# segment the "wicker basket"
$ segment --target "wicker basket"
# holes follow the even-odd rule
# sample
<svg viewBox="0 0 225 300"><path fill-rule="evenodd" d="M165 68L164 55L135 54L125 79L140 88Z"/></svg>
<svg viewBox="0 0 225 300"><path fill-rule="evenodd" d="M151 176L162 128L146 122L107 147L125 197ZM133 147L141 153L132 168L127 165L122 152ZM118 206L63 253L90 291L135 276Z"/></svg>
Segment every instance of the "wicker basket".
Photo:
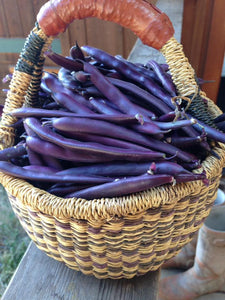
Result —
<svg viewBox="0 0 225 300"><path fill-rule="evenodd" d="M57 260L64 262L68 267L99 278L131 278L137 275L142 275L149 271L157 270L164 262L174 256L191 240L193 235L201 226L208 215L215 199L225 161L225 147L219 143L214 150L222 159L211 156L207 157L202 164L210 183L208 187L200 181L163 186L127 196L115 198L95 199L91 201L75 198L65 199L57 197L35 187L23 180L0 173L0 179L8 194L13 209L27 233L37 246L47 254ZM14 144L14 129L8 126L17 121L8 114L12 109L20 107L24 104L34 106L41 79L44 62L44 52L51 43L54 36L65 30L66 26L75 19L93 16L118 23L131 29L144 43L161 51L167 60L174 82L181 96L195 99L194 95L198 89L195 79L194 71L183 54L182 46L173 38L173 27L167 16L145 1L99 0L96 6L97 1L86 0L78 1L61 1L48 1L42 8L38 15L38 22L28 37L15 69L6 101L0 127L1 145L3 149ZM207 113L217 116L222 111L208 98L209 105ZM198 96L204 93L198 92Z"/></svg>

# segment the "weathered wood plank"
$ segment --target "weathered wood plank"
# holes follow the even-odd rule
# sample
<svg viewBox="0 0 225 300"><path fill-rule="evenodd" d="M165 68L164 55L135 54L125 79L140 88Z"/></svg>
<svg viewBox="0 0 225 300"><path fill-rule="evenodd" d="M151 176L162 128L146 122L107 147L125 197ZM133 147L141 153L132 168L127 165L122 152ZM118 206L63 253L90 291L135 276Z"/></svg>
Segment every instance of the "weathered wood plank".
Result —
<svg viewBox="0 0 225 300"><path fill-rule="evenodd" d="M118 54L123 55L123 35L122 28L120 25L107 21L101 20L94 18L89 18L86 20L87 36L87 41L88 45L99 48L113 55L114 55Z"/></svg>
<svg viewBox="0 0 225 300"><path fill-rule="evenodd" d="M213 2L213 10L208 39L208 47L206 47L207 50L205 56L206 57L204 67L202 78L209 80L215 80L203 86L203 89L206 93L208 97L216 102L218 94L221 77L222 70L224 58L225 48L225 21L224 14L225 4L224 0L218 0L215 2Z"/></svg>
<svg viewBox="0 0 225 300"><path fill-rule="evenodd" d="M195 14L193 13L195 10L197 0L184 0L183 6L184 5L183 11L182 26L182 32L181 41L185 55L189 58L190 57L192 41L192 34L190 34L190 32L192 33L193 31L195 20ZM184 30L187 28L189 30Z"/></svg>
<svg viewBox="0 0 225 300"><path fill-rule="evenodd" d="M131 30L124 28L123 29L123 57L127 59L137 39L137 37Z"/></svg>
<svg viewBox="0 0 225 300"><path fill-rule="evenodd" d="M157 296L157 289L160 272L159 271L151 272L143 276L134 278L129 280L122 279L120 280L109 280L111 279L101 280L95 278L95 277L83 275L82 273L70 269L60 262L58 262L51 258L41 251L32 243L31 243L12 279L8 287L2 297L2 300L19 300L23 299L42 300L62 300L118 300L116 299L124 300L155 300Z"/></svg>
<svg viewBox="0 0 225 300"><path fill-rule="evenodd" d="M212 82L205 84L202 88L206 93L209 98L216 102L218 94L224 57L225 45L225 33L224 4L223 0L214 1L210 0L184 0L184 2L182 36L181 41L183 45L184 51L194 69L195 69L197 76L206 80L212 80Z"/></svg>
<svg viewBox="0 0 225 300"><path fill-rule="evenodd" d="M47 1L45 0L33 0L32 3L33 3L33 7L35 16L35 18L38 13L40 9Z"/></svg>
<svg viewBox="0 0 225 300"><path fill-rule="evenodd" d="M182 30L182 42L184 46L184 51L190 60L190 61L198 76L202 73L202 69L204 65L205 61L204 50L205 52L205 47L202 48L203 45L206 46L208 37L209 26L211 17L212 9L212 0L200 0L198 1L184 1L183 29Z"/></svg>
<svg viewBox="0 0 225 300"><path fill-rule="evenodd" d="M86 25L86 21L85 19L83 20L76 20L72 22L69 26L69 43L70 47L76 44L76 40L80 46L87 44L87 36Z"/></svg>
<svg viewBox="0 0 225 300"><path fill-rule="evenodd" d="M32 1L22 0L17 0L17 5L21 21L22 30L23 32L23 36L26 37L32 29L34 27L36 19L33 6Z"/></svg>
<svg viewBox="0 0 225 300"><path fill-rule="evenodd" d="M3 37L7 37L9 36L7 23L5 14L5 10L4 7L3 2L0 2L0 36Z"/></svg>
<svg viewBox="0 0 225 300"><path fill-rule="evenodd" d="M10 37L23 37L23 33L21 20L18 8L16 3L15 0L2 0L3 6L4 6L5 18L6 23L7 21L7 25L9 36Z"/></svg>

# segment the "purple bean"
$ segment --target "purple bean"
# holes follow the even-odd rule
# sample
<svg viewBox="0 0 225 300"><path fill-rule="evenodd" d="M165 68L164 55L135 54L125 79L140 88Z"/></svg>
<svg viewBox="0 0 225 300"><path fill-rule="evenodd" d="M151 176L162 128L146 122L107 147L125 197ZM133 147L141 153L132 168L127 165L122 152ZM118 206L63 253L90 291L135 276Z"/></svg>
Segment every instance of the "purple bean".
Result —
<svg viewBox="0 0 225 300"><path fill-rule="evenodd" d="M77 118L68 118L64 118L52 119L52 124L55 129L67 132L90 133L112 137L136 143L142 145L151 149L152 150L158 151L172 155L175 155L182 160L189 162L197 159L195 156L187 152L185 152L176 147L153 138L149 136L147 137L124 127L119 126L114 124L98 120L94 120L90 123L86 120L81 119Z"/></svg>
<svg viewBox="0 0 225 300"><path fill-rule="evenodd" d="M82 166L66 169L57 173L58 174L66 175L67 174L79 175L80 174L89 174L107 176L113 177L117 176L121 177L122 176L133 176L140 175L146 173L151 165L151 162L138 163L132 162L119 162L115 161L111 163L105 163L93 164Z"/></svg>
<svg viewBox="0 0 225 300"><path fill-rule="evenodd" d="M173 130L182 128L186 126L192 126L192 125L197 123L198 122L194 119L192 118L190 119L183 119L175 121L169 122L164 122L152 121L152 123L153 123L159 127L160 129L169 130Z"/></svg>
<svg viewBox="0 0 225 300"><path fill-rule="evenodd" d="M80 87L80 82L77 81L68 69L62 68L60 68L58 72L58 78L64 87L70 89L70 90L74 90Z"/></svg>
<svg viewBox="0 0 225 300"><path fill-rule="evenodd" d="M174 176L176 183L183 183L191 181L202 180L205 185L208 185L209 183L208 179L206 178L206 174L204 173L197 174L193 173L191 174L179 174Z"/></svg>
<svg viewBox="0 0 225 300"><path fill-rule="evenodd" d="M225 121L220 121L222 122L217 122L216 125L219 130L225 132Z"/></svg>
<svg viewBox="0 0 225 300"><path fill-rule="evenodd" d="M144 104L145 103L141 103L140 99L139 99L133 95L127 94L127 98L132 102L134 107L136 106L137 110L143 115L147 116L149 119L147 121L150 119L152 120L156 119L156 115L152 110L151 112L150 107L146 107L149 106Z"/></svg>
<svg viewBox="0 0 225 300"><path fill-rule="evenodd" d="M167 133L171 130L169 129L160 129L160 128L157 124L150 120L146 122L144 122L141 126L140 124L136 125L132 125L132 129L140 133L143 133L149 135L154 135L157 139L161 139L165 133Z"/></svg>
<svg viewBox="0 0 225 300"><path fill-rule="evenodd" d="M106 177L94 176L90 176L78 175L80 176L65 175L65 176L47 173L45 172L41 172L42 168L43 167L41 167L39 172L26 169L22 167L16 166L9 162L4 161L0 161L0 170L6 174L12 176L13 176L24 179L30 180L50 182L63 182L86 183L93 183L98 184L102 183L111 182L113 179Z"/></svg>
<svg viewBox="0 0 225 300"><path fill-rule="evenodd" d="M167 132L160 129L158 125L150 120L146 122L143 121L145 120L140 120L144 117L142 116L139 117L139 118L141 125L133 125L132 128L136 131L142 133L153 135L158 135L158 138L162 138L163 136L162 134ZM115 114L117 111L114 109L110 107L105 103L101 101L99 101L95 99L90 99L90 100L95 107L99 112L107 115L108 114ZM140 108L137 108L137 112L139 109Z"/></svg>
<svg viewBox="0 0 225 300"><path fill-rule="evenodd" d="M199 132L196 130L195 125L197 124L193 124L193 126L186 126L182 127L182 131L189 137L196 139L197 138L198 140ZM211 150L209 145L204 138L201 142L200 140L200 146L207 151ZM192 116L190 115L185 114L185 117L189 117L187 118L192 119ZM172 114L174 113L176 117L176 113L175 111L170 113ZM164 116L166 119L169 115L168 116ZM196 119L198 124L199 121ZM162 119L161 119L162 121L164 120ZM170 114L169 112L168 114ZM201 135L202 137L202 134Z"/></svg>
<svg viewBox="0 0 225 300"><path fill-rule="evenodd" d="M170 95L174 97L175 95L176 97L176 89L174 84L172 80L168 75L163 69L160 64L153 60L149 60L148 63L148 64L153 70L157 75L162 85L167 92L169 92Z"/></svg>
<svg viewBox="0 0 225 300"><path fill-rule="evenodd" d="M2 79L2 83L5 83L3 84L10 82L12 78L12 74L6 74Z"/></svg>
<svg viewBox="0 0 225 300"><path fill-rule="evenodd" d="M93 85L91 86L90 86L81 91L81 93L83 96L87 96L88 98L93 96L94 97L99 97L103 98L105 96Z"/></svg>
<svg viewBox="0 0 225 300"><path fill-rule="evenodd" d="M192 126L183 127L182 130L187 136L195 138L199 136L199 132L195 129L195 125L197 124L193 124ZM205 140L207 139L203 139L200 143L200 146L207 151L211 150L210 149L210 147L207 141ZM204 134L202 131L201 135L203 136Z"/></svg>
<svg viewBox="0 0 225 300"><path fill-rule="evenodd" d="M0 150L0 161L5 161L10 160L10 159L19 157L27 153L26 144L24 143L22 143L11 147Z"/></svg>
<svg viewBox="0 0 225 300"><path fill-rule="evenodd" d="M161 87L157 85L154 81L149 78L147 78L139 73L138 71L131 70L125 63L117 59L113 56L107 53L102 50L92 47L88 46L83 46L82 49L97 60L101 62L105 65L109 67L113 68L128 78L140 84L157 97L161 99L165 99L163 100L171 105L170 101L171 97L166 93L164 91Z"/></svg>
<svg viewBox="0 0 225 300"><path fill-rule="evenodd" d="M165 71L163 72L168 72L169 71L169 67L168 64L164 63L162 63L160 64L161 68Z"/></svg>
<svg viewBox="0 0 225 300"><path fill-rule="evenodd" d="M77 185L68 183L57 183L51 186L51 187L47 189L47 193L48 192L55 195L59 197L63 197L67 194L69 193L73 193L80 190L84 188L87 188L94 185L92 184L82 184Z"/></svg>
<svg viewBox="0 0 225 300"><path fill-rule="evenodd" d="M130 193L135 193L155 187L166 184L171 183L175 180L171 175L143 175L122 179L116 180L110 183L98 185L93 187L87 188L65 196L66 198L75 197L80 198L84 198L88 200L105 197L117 197L132 194Z"/></svg>
<svg viewBox="0 0 225 300"><path fill-rule="evenodd" d="M54 169L58 171L63 170L62 164L61 164L60 160L52 156L45 154L46 155L42 155L41 157L43 161L44 165L45 165L50 168Z"/></svg>
<svg viewBox="0 0 225 300"><path fill-rule="evenodd" d="M42 109L49 110L61 110L62 112L62 107L59 105L54 101L55 102L45 103L42 105Z"/></svg>
<svg viewBox="0 0 225 300"><path fill-rule="evenodd" d="M80 153L86 154L91 156L91 154L95 155L102 156L109 159L119 159L132 160L136 161L145 160L164 157L164 153L154 152L149 150L143 151L132 150L107 146L95 143L84 143L70 139L64 137L51 130L50 128L41 125L41 124L37 119L33 118L26 118L25 121L26 125L32 129L35 132L43 139L47 141L58 145L67 149L76 150ZM85 123L87 121L84 119Z"/></svg>
<svg viewBox="0 0 225 300"><path fill-rule="evenodd" d="M80 95L79 94L75 94L71 95L67 93L61 92L56 92L51 94L56 103L68 109L69 111L79 113L83 113L94 114L94 112L90 109L88 107L88 101ZM81 101L86 101L87 103L87 105L82 104ZM79 98L83 98L80 102Z"/></svg>
<svg viewBox="0 0 225 300"><path fill-rule="evenodd" d="M208 138L213 139L215 141L222 142L220 143L225 143L225 133L220 131L217 129L209 126L202 122L198 120L197 124L193 125L196 130L201 133L204 132L206 133Z"/></svg>
<svg viewBox="0 0 225 300"><path fill-rule="evenodd" d="M118 71L113 70L111 70L115 72L111 72L106 74L107 78L111 78L122 79L122 75L117 72Z"/></svg>
<svg viewBox="0 0 225 300"><path fill-rule="evenodd" d="M174 121L174 120L176 117L176 113L175 111L171 111L171 112L166 113L159 116L157 120L161 122L169 122Z"/></svg>
<svg viewBox="0 0 225 300"><path fill-rule="evenodd" d="M39 108L25 107L21 107L10 112L10 115L21 118L34 117L41 117L45 118L52 117L61 117L88 118L92 119L109 121L110 122L120 124L133 124L138 123L142 124L143 123L142 116L138 114L136 116L132 116L116 112L118 113L113 115L93 114L78 114L76 113L59 110L48 110Z"/></svg>
<svg viewBox="0 0 225 300"><path fill-rule="evenodd" d="M76 92L72 92L68 90L65 90L64 94L66 94L71 97L72 100L73 98L75 102L80 104L80 105L88 108L90 113L94 113L92 112L93 108L90 104L88 100L83 96Z"/></svg>
<svg viewBox="0 0 225 300"><path fill-rule="evenodd" d="M37 153L28 147L27 148L28 160L31 166L32 165L36 165L43 166L44 163L40 154L38 153ZM24 126L26 133L28 136L37 137L37 134L24 122Z"/></svg>
<svg viewBox="0 0 225 300"><path fill-rule="evenodd" d="M85 60L85 57L82 51L77 42L76 43L76 44L70 48L70 53L71 57L75 60L77 59L81 60Z"/></svg>
<svg viewBox="0 0 225 300"><path fill-rule="evenodd" d="M43 166L44 163L40 154L27 147L28 158L30 165L36 165Z"/></svg>
<svg viewBox="0 0 225 300"><path fill-rule="evenodd" d="M115 147L129 149L133 149L146 151L150 149L143 146L142 146L126 141L121 140L114 138L107 137L93 134L81 133L74 133L71 135L69 135L69 137L81 140L87 142L87 141L92 142L99 143L105 145L111 146L112 145ZM62 133L65 135L69 133Z"/></svg>
<svg viewBox="0 0 225 300"><path fill-rule="evenodd" d="M197 161L189 162L181 162L181 165L186 169L190 171L197 170L195 169L200 169L202 166L200 160L195 160Z"/></svg>
<svg viewBox="0 0 225 300"><path fill-rule="evenodd" d="M51 94L53 92L61 92L65 90L64 86L62 84L57 77L58 76L48 72L45 72L42 78L41 83L41 87L46 93Z"/></svg>
<svg viewBox="0 0 225 300"><path fill-rule="evenodd" d="M75 95L71 90L70 90L63 85L57 76L51 73L45 72L44 76L42 78L41 84L41 88L47 93L51 95L57 93L61 93L66 94L72 98L75 98L74 102L75 101L81 103L79 104L84 104L85 106L89 106L89 102L82 96L76 93Z"/></svg>
<svg viewBox="0 0 225 300"><path fill-rule="evenodd" d="M12 125L8 125L8 127L11 127L17 129L21 127L22 125L23 127L23 121L24 120L20 119L18 120L14 123Z"/></svg>
<svg viewBox="0 0 225 300"><path fill-rule="evenodd" d="M196 83L197 81L198 85L202 85L206 83L211 83L216 81L214 80L206 80L202 78L197 77L196 79Z"/></svg>
<svg viewBox="0 0 225 300"><path fill-rule="evenodd" d="M121 113L122 112L118 109L112 108L112 106L108 105L104 99L90 97L89 100L91 104L95 109L97 112L102 114L109 115L114 115L119 112Z"/></svg>
<svg viewBox="0 0 225 300"><path fill-rule="evenodd" d="M99 120L91 120L87 119L77 118L64 117L62 118L52 119L51 123L54 128L58 130L67 132L90 133L121 139L127 141L129 141L143 145L148 146L150 145L148 137L146 137L137 132L134 132L133 130L110 123L105 121Z"/></svg>
<svg viewBox="0 0 225 300"><path fill-rule="evenodd" d="M67 57L65 57L52 51L49 51L44 54L47 56L47 57L58 65L67 69L71 71L77 71L82 70L82 64L79 60L75 60L71 58Z"/></svg>
<svg viewBox="0 0 225 300"><path fill-rule="evenodd" d="M5 95L6 94L11 90L9 89L2 89L2 91ZM1 114L2 112L2 107L1 109Z"/></svg>
<svg viewBox="0 0 225 300"><path fill-rule="evenodd" d="M149 168L149 169L148 173L153 174L166 174L174 176L181 173L184 174L192 174L191 172L187 170L179 164L178 164L174 162L163 161L161 162L152 162Z"/></svg>
<svg viewBox="0 0 225 300"><path fill-rule="evenodd" d="M82 83L86 82L90 80L90 74L83 71L79 71L77 72L73 72L73 75L76 80Z"/></svg>
<svg viewBox="0 0 225 300"><path fill-rule="evenodd" d="M205 140L205 136L200 136L200 135L195 137L177 136L172 136L167 138L166 140L168 143L181 148L186 148L191 146L200 145L201 142Z"/></svg>
<svg viewBox="0 0 225 300"><path fill-rule="evenodd" d="M28 166L24 166L22 167L26 170L30 170L31 171L44 173L49 174L57 174L55 173L59 171L58 170L47 166L35 165L26 165Z"/></svg>
<svg viewBox="0 0 225 300"><path fill-rule="evenodd" d="M48 142L36 137L27 137L26 142L28 147L35 152L44 155L47 153L52 156L59 159L67 161L79 162L88 163L105 162L113 160L111 159L97 155L88 154L69 149L66 149L59 146L50 142Z"/></svg>
<svg viewBox="0 0 225 300"><path fill-rule="evenodd" d="M192 162L198 160L197 157L189 152L184 151L179 148L164 142L156 139L152 138L149 136L148 138L149 146L151 149L159 151L175 156L182 161L187 162Z"/></svg>
<svg viewBox="0 0 225 300"><path fill-rule="evenodd" d="M128 61L121 56L120 55L116 55L115 58L122 61L123 62L129 67L129 69L135 72L137 71L141 74L142 74L148 78L153 79L151 80L156 80L157 82L158 78L156 75L156 73L151 70L150 70L146 68L142 65L138 65Z"/></svg>
<svg viewBox="0 0 225 300"><path fill-rule="evenodd" d="M9 161L15 165L23 167L24 166L28 164L29 164L28 157L26 154L21 156L20 156L16 158L13 158Z"/></svg>
<svg viewBox="0 0 225 300"><path fill-rule="evenodd" d="M10 115L18 118L24 118L33 116L38 117L55 117L72 116L74 117L78 115L75 113L74 113L61 110L49 110L41 108L26 107L22 107L12 110L10 113Z"/></svg>
<svg viewBox="0 0 225 300"><path fill-rule="evenodd" d="M90 75L91 80L98 89L104 96L115 104L122 112L134 115L138 113L137 108L133 106L133 105L125 95L118 89L112 84L110 82L106 77L99 72L97 68L88 63L83 63L84 67L84 71L88 72ZM148 118L143 115L144 119Z"/></svg>
<svg viewBox="0 0 225 300"><path fill-rule="evenodd" d="M214 119L215 124L216 123L220 122L225 121L225 113L223 113L221 114L215 118Z"/></svg>
<svg viewBox="0 0 225 300"><path fill-rule="evenodd" d="M130 82L125 81L123 80L112 78L108 78L109 81L113 84L119 88L123 90L127 93L131 93L136 96L144 100L145 100L145 102L149 104L151 108L155 108L156 111L162 113L167 113L171 112L171 107L170 107L160 99L154 96L145 90Z"/></svg>

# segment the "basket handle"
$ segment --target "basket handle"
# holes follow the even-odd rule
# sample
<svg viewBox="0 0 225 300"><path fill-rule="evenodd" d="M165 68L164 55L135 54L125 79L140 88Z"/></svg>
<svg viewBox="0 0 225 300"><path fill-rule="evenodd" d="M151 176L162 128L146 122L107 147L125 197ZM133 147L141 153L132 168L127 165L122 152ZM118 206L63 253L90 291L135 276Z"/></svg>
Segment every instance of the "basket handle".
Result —
<svg viewBox="0 0 225 300"><path fill-rule="evenodd" d="M178 91L179 95L185 96L191 99L191 106L195 108L192 110L196 112L200 111L200 117L204 114L206 119L211 119L205 106L203 113L199 108L202 104L201 93L195 79L195 72L184 54L182 45L173 37L174 29L170 20L167 15L163 13L153 5L144 0L51 0L42 6L37 16L37 21L36 25L27 38L14 71L5 103L0 125L0 148L5 148L13 145L15 132L12 125L17 121L15 117L10 116L11 111L24 105L34 105L33 99L37 98L39 88L45 59L44 53L51 43L54 37L61 32L65 31L68 25L74 20L89 17L96 17L108 21L112 21L130 29L141 39L143 43L160 51L165 58L169 66L173 81Z"/></svg>
<svg viewBox="0 0 225 300"><path fill-rule="evenodd" d="M199 89L195 79L195 73L184 54L182 46L178 43L174 37L174 29L172 23L167 15L159 10L156 6L144 0L50 0L42 6L37 16L37 20L40 27L46 36L53 37L66 30L67 26L76 19L81 19L89 17L95 17L107 21L111 21L129 29L138 36L144 44L160 51L165 57L170 69L174 83L177 87L178 93L184 96L190 96L191 99L198 93Z"/></svg>
<svg viewBox="0 0 225 300"><path fill-rule="evenodd" d="M95 17L107 21L111 21L129 29L141 39L143 43L158 50L174 35L174 29L170 20L166 14L162 12L152 4L144 0L94 0L60 0L56 1L49 1L42 6L37 16L37 20L40 26L47 36L54 36L65 31L68 25L76 19L83 19L89 17Z"/></svg>
<svg viewBox="0 0 225 300"><path fill-rule="evenodd" d="M95 17L107 21L111 21L129 29L138 36L144 44L160 51L165 57L170 69L174 83L177 87L178 93L184 96L190 96L190 99L200 91L195 79L195 73L192 67L189 63L183 52L183 47L178 43L174 37L174 28L168 16L162 12L154 5L144 0L50 0L42 6L37 16L37 20L40 27L46 35L53 37L66 30L67 26L76 19L81 19L89 17Z"/></svg>

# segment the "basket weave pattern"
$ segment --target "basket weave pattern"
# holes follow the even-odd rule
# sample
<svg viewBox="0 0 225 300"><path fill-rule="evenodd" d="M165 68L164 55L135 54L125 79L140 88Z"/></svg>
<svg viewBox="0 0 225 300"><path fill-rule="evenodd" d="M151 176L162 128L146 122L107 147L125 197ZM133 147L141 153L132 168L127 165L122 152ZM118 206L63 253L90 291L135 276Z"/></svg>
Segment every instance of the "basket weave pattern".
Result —
<svg viewBox="0 0 225 300"><path fill-rule="evenodd" d="M92 275L98 278L131 278L136 275L142 275L149 271L157 270L165 261L178 253L191 239L194 233L198 230L209 213L215 199L220 179L217 171L222 169L221 161L211 157L204 163L211 174L209 187L196 182L170 187L166 186L139 193L130 196L125 199L105 199L94 200L98 206L102 208L102 216L105 212L105 218L98 218L98 213L92 211L93 205L92 201L75 200L73 205L79 208L78 215L86 213L85 218L77 217L75 213L70 217L63 217L63 205L57 205L56 201L46 204L44 213L37 207L46 202L48 196L46 191L39 203L35 203L33 198L27 199L27 189L31 190L28 196L32 197L31 193L35 194L35 190L27 183L17 179L12 182L12 177L3 175L3 184L7 190L12 207L26 232L39 248L55 259L63 262L70 268L81 271L85 274ZM117 205L120 209L117 216L117 206L114 210L114 215L110 212L110 206ZM50 205L55 208L54 214L48 215L45 211L53 209ZM218 152L221 156L223 152L220 148ZM14 186L18 187L15 194ZM118 203L124 203L122 208ZM24 191L26 196L21 196Z"/></svg>
<svg viewBox="0 0 225 300"><path fill-rule="evenodd" d="M174 256L191 240L193 235L201 226L208 215L215 199L225 161L225 146L219 143L213 150L220 156L220 160L213 156L207 157L202 166L206 173L209 183L208 187L202 181L196 181L174 185L170 184L124 197L97 199L90 201L75 198L65 199L57 197L35 187L23 180L0 173L0 179L8 194L11 205L26 232L39 248L54 259L64 262L68 267L99 278L131 278L137 275L142 275L149 271L157 270L164 262ZM28 38L16 67L7 97L0 128L1 147L5 148L14 144L14 133L10 125L17 121L8 115L10 111L23 105L35 106L35 101L40 82L44 59L43 53L51 42L52 38L45 35L37 24ZM166 56L174 81L181 95L193 95L196 91L196 87L193 70L182 53L182 47L178 46L173 37L162 49L162 53ZM208 98L210 114L215 117L221 113L220 109ZM185 63L182 70L176 71L179 65L177 61L180 56ZM173 48L179 53L174 55Z"/></svg>

